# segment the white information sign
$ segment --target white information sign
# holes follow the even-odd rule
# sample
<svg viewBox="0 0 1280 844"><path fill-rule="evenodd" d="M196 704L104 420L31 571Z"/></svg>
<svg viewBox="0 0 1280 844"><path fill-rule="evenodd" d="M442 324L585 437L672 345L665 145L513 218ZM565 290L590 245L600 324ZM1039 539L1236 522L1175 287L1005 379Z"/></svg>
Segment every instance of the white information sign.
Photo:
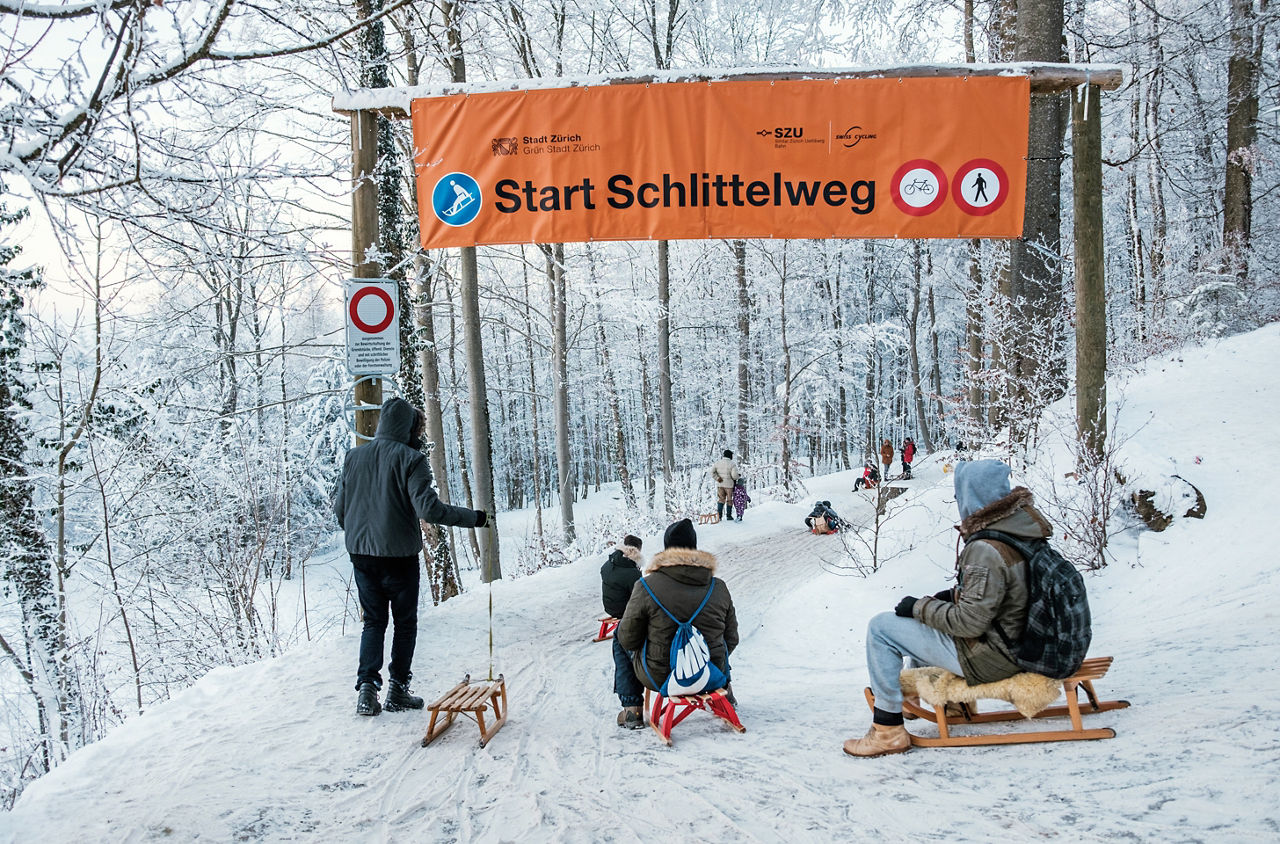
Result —
<svg viewBox="0 0 1280 844"><path fill-rule="evenodd" d="M398 372L400 367L400 344L397 282L389 279L349 279L346 284L346 330L347 368L350 375L388 375Z"/></svg>

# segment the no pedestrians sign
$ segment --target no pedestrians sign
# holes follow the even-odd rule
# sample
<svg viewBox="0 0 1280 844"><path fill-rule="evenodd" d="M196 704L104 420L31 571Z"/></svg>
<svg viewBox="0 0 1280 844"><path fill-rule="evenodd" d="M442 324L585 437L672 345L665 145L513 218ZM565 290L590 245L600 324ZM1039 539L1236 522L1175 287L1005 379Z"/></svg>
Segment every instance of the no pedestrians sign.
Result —
<svg viewBox="0 0 1280 844"><path fill-rule="evenodd" d="M389 279L349 279L346 284L346 328L347 368L350 375L390 375L398 372L400 365L400 351L398 293L397 282Z"/></svg>

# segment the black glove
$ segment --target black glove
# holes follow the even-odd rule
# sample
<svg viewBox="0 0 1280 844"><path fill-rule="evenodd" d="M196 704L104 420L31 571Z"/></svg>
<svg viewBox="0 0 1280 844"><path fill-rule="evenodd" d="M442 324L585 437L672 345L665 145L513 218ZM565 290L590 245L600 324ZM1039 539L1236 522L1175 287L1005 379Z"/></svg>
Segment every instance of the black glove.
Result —
<svg viewBox="0 0 1280 844"><path fill-rule="evenodd" d="M475 510L476 518L476 522L474 526L476 528L482 528L486 526L488 522L488 518L486 512L482 510Z"/></svg>
<svg viewBox="0 0 1280 844"><path fill-rule="evenodd" d="M939 600L949 602L954 602L954 591L951 587L938 592L933 597Z"/></svg>
<svg viewBox="0 0 1280 844"><path fill-rule="evenodd" d="M902 599L895 608L895 614L900 617L909 618L913 618L913 609L918 599L913 596L907 596Z"/></svg>

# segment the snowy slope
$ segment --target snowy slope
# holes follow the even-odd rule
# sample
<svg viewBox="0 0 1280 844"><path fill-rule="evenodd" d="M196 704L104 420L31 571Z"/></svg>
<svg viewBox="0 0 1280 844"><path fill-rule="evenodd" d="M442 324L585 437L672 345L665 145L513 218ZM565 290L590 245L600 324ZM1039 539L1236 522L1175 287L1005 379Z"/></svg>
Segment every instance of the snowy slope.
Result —
<svg viewBox="0 0 1280 844"><path fill-rule="evenodd" d="M1130 709L1093 716L1119 733L1110 741L964 749L924 749L876 760L854 760L841 754L840 742L865 731L863 635L867 618L908 594L928 594L944 586L954 558L954 503L939 461L925 461L893 526L911 545L865 580L840 569L837 539L803 533L805 506L770 503L748 511L747 522L703 527L700 545L716 553L737 605L743 640L732 660L745 735L735 735L700 713L676 728L672 749L647 732L618 730L609 645L590 642L599 610L598 556L493 587L496 666L509 683L511 720L486 748L478 749L475 725L462 721L426 750L418 745L426 725L421 712L354 717L355 633L312 644L273 661L212 672L191 688L77 754L27 790L12 813L0 816L0 841L301 840L364 841L633 841L696 837L735 841L1133 839L1157 841L1274 841L1280 839L1280 676L1271 665L1280 581L1278 459L1280 325L1152 363L1126 387L1121 426L1136 431L1124 447L1143 466L1165 464L1200 487L1208 499L1207 519L1178 521L1164 534L1130 533L1116 540L1117 561L1089 581L1095 626L1094 652L1118 657L1098 691L1134 702ZM415 686L427 698L488 669L488 590L480 588L421 615ZM830 498L842 514L861 522L870 510L851 490L851 473L808 481L811 498Z"/></svg>

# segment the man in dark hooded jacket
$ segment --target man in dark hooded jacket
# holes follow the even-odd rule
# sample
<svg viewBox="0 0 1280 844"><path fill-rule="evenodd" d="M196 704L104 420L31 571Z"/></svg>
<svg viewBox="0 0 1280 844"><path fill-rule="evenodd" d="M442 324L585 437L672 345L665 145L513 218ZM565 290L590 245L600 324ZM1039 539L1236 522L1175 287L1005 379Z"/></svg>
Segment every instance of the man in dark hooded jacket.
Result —
<svg viewBox="0 0 1280 844"><path fill-rule="evenodd" d="M422 452L423 414L398 396L384 402L374 440L347 453L334 498L334 512L345 533L345 545L352 562L363 620L356 688L358 692L357 715L377 715L383 707L378 702L385 635L389 613L394 620L386 710L422 709L424 700L410 694L411 665L416 643L417 611L422 540L419 520L458 527L485 527L487 520L486 512L448 505L438 499L427 458Z"/></svg>
<svg viewBox="0 0 1280 844"><path fill-rule="evenodd" d="M1027 563L1012 548L984 539L969 541L969 537L983 529L996 530L1030 542L1052 536L1052 527L1034 507L1032 494L1026 488L1009 489L1009 467L996 459L957 463L955 471L955 492L961 523L956 527L965 543L957 561L958 586L925 598L903 597L893 612L880 613L869 621L866 648L870 684L876 700L872 727L863 738L846 740L843 750L851 756L869 757L901 752L910 749L910 737L903 725L900 673L906 658L919 665L937 666L964 678L969 685L1000 681L1023 671L1014 660L1007 642L1016 644L1025 627L1028 599Z"/></svg>
<svg viewBox="0 0 1280 844"><path fill-rule="evenodd" d="M618 619L623 617L635 584L641 578L640 565L644 562L641 554L642 540L633 535L626 535L621 547L613 551L601 568L603 608L608 615ZM618 726L630 729L641 729L644 725L641 710L644 692L631 664L631 658L615 635L611 641L615 666L614 688L622 707L617 720Z"/></svg>
<svg viewBox="0 0 1280 844"><path fill-rule="evenodd" d="M718 562L710 553L696 550L697 535L691 521L684 519L668 527L664 536L665 550L654 556L643 579L667 611L682 621L688 621L711 589L711 596L694 621L694 627L701 632L710 652L710 659L729 681L728 655L737 647L739 639L735 608L727 584L714 576ZM656 604L643 583L637 581L616 634L621 646L633 655L634 674L650 690L659 691L670 672L669 654L678 625Z"/></svg>

